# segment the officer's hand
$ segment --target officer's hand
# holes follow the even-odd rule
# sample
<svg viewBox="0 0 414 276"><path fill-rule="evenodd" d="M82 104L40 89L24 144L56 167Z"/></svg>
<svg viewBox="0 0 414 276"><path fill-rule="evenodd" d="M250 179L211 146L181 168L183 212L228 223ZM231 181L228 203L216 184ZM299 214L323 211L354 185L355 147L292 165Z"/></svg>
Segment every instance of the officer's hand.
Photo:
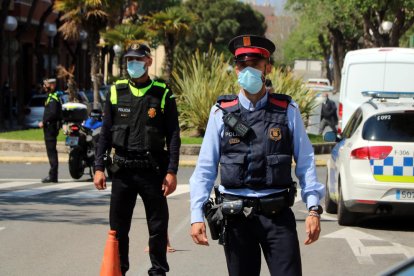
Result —
<svg viewBox="0 0 414 276"><path fill-rule="evenodd" d="M191 225L191 235L193 240L196 244L209 246L209 245L206 233L206 227L204 222L196 222Z"/></svg>
<svg viewBox="0 0 414 276"><path fill-rule="evenodd" d="M38 124L39 128L43 128L43 122L41 120Z"/></svg>
<svg viewBox="0 0 414 276"><path fill-rule="evenodd" d="M94 178L94 183L95 187L99 190L103 190L107 188L106 183L106 178L104 172L102 171L97 170L95 173Z"/></svg>
<svg viewBox="0 0 414 276"><path fill-rule="evenodd" d="M320 226L320 217L311 216L307 216L306 221L305 221L307 237L304 243L306 245L308 245L318 240L321 229Z"/></svg>
<svg viewBox="0 0 414 276"><path fill-rule="evenodd" d="M175 174L173 173L167 173L163 181L162 188L162 189L164 192L164 196L167 196L172 193L176 190L177 183L177 179Z"/></svg>

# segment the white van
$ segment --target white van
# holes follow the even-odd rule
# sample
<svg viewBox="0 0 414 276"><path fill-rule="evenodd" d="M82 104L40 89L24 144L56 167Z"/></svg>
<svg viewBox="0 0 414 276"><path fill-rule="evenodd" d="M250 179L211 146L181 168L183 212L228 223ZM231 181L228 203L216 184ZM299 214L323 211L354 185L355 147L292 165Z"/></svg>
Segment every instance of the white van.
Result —
<svg viewBox="0 0 414 276"><path fill-rule="evenodd" d="M368 99L361 94L362 91L377 91L400 92L414 92L414 49L406 48L371 48L366 49L351 51L346 54L342 71L342 77L340 90L339 105L338 111L339 115L339 131L343 129L352 114L361 104ZM401 98L400 101L408 101L411 99Z"/></svg>

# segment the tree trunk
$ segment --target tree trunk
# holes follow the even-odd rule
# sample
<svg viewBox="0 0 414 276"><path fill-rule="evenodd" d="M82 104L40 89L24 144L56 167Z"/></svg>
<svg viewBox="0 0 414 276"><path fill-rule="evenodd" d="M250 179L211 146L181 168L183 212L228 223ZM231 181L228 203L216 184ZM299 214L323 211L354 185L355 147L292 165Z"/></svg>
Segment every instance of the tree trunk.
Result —
<svg viewBox="0 0 414 276"><path fill-rule="evenodd" d="M4 40L3 42L4 27L4 23L8 13L8 8L10 4L11 0L3 0L1 4L0 19L0 53L2 56L2 64L3 62L4 64L2 52L3 53ZM4 106L5 108L4 97L5 81L6 80L2 79L0 85L0 108L1 106L0 115L0 130L4 129L5 125L4 119ZM3 74L2 70L2 66L0 66L0 78Z"/></svg>
<svg viewBox="0 0 414 276"><path fill-rule="evenodd" d="M341 78L341 70L342 68L345 55L345 45L343 35L341 31L335 28L328 28L331 35L332 45L332 55L334 63L333 65L334 73L334 88L335 92L340 90Z"/></svg>
<svg viewBox="0 0 414 276"><path fill-rule="evenodd" d="M329 61L331 53L329 47L325 41L325 40L322 34L319 34L318 37L319 44L323 52L324 62L326 72L326 76L332 84L333 78L332 80L331 72L329 64Z"/></svg>
<svg viewBox="0 0 414 276"><path fill-rule="evenodd" d="M165 37L165 45L164 43L165 51L165 74L164 72L165 79L167 82L170 81L174 64L173 65L174 57L174 39L173 35L166 34Z"/></svg>
<svg viewBox="0 0 414 276"><path fill-rule="evenodd" d="M93 86L93 94L94 98L93 103L93 109L98 109L100 108L100 104L99 89L101 85L101 77L99 73L100 67L100 62L99 49L97 45L99 41L99 30L97 29L91 29L87 31L90 36L89 45L91 61L91 78Z"/></svg>

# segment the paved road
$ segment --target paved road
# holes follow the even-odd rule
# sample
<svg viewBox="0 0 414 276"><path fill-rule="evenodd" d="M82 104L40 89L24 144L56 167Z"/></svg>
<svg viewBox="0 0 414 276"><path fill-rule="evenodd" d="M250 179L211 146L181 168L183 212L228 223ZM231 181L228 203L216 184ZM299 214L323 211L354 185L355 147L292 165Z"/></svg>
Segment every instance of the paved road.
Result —
<svg viewBox="0 0 414 276"><path fill-rule="evenodd" d="M0 164L0 275L78 275L98 275L108 226L109 191L96 191L86 177L80 181L73 181L61 171L61 183L46 185L38 182L47 170L47 165ZM334 215L324 214L322 218L322 233L319 242L309 246L301 246L303 269L303 275L375 275L393 265L414 256L414 246L412 221L402 219L394 220L374 219L368 220L358 227L339 227ZM227 274L222 247L212 240L209 247L195 246L189 236L189 207L188 180L194 168L181 168L178 176L179 184L176 193L169 197L170 219L169 233L171 241L177 252L168 254L171 271L168 275L187 276L194 275L219 276ZM148 237L142 202L138 200L135 210L132 228L130 233L131 269L129 275L145 275L149 265L148 255L143 251ZM304 222L306 211L299 197L293 208L296 216L299 238L302 243L305 238ZM318 179L325 179L325 169L318 168ZM263 261L262 268L262 275L269 275Z"/></svg>

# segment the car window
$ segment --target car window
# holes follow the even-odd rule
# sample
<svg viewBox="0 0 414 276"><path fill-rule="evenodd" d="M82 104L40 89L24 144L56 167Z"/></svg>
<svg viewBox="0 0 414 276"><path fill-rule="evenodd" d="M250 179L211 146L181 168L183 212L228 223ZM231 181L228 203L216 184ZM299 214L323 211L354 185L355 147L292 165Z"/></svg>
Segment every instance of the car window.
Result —
<svg viewBox="0 0 414 276"><path fill-rule="evenodd" d="M358 108L351 117L346 126L343 132L342 137L345 138L350 138L361 123L363 118L361 108Z"/></svg>
<svg viewBox="0 0 414 276"><path fill-rule="evenodd" d="M388 113L378 114L371 117L365 122L362 134L363 139L371 141L389 141L410 142L414 142L414 112L408 112L404 113Z"/></svg>
<svg viewBox="0 0 414 276"><path fill-rule="evenodd" d="M40 107L45 106L46 97L35 97L31 99L30 102L29 106L32 107Z"/></svg>

